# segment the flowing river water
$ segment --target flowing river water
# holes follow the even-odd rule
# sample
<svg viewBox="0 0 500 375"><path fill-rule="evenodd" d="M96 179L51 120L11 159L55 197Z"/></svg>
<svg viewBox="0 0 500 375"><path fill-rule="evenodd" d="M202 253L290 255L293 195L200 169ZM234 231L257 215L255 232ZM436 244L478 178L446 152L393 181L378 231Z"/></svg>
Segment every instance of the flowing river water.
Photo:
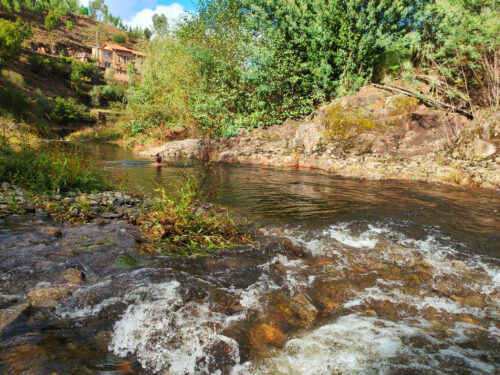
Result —
<svg viewBox="0 0 500 375"><path fill-rule="evenodd" d="M222 165L213 165L208 171L203 200L228 206L233 214L247 217L255 226L255 244L195 259L177 259L141 255L125 266L117 266L113 259L121 254L111 246L98 247L87 255L79 252L77 259L91 277L52 310L25 313L4 329L0 338L0 374L235 374L499 374L500 359L500 193L416 184L347 180L307 171ZM68 244L40 244L27 235L35 223L0 223L0 252L27 261L12 261L15 266L1 268L0 285L2 307L9 307L18 286L38 276L25 270L36 254L36 266L42 264L47 275L68 260L59 254ZM185 168L198 169L198 165L179 162L157 169L125 150L108 145L82 147L104 161L114 172L125 169L134 183L150 190L158 185L174 190ZM38 244L28 252L8 253L12 249L30 241ZM88 238L99 237L99 233L86 233ZM125 238L121 250L129 246Z"/></svg>

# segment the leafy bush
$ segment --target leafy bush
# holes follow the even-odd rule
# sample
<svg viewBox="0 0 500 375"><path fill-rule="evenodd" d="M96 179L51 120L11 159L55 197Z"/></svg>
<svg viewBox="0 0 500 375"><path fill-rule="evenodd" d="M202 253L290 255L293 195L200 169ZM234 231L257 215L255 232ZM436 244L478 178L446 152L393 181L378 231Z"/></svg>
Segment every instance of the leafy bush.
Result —
<svg viewBox="0 0 500 375"><path fill-rule="evenodd" d="M422 50L424 68L433 70L438 73L442 80L457 89L446 93L452 97L457 94L457 90L469 99L470 104L500 107L500 81L499 77L500 55L500 8L489 0L437 0L429 6L429 13L433 16L431 25L434 29L432 43L424 44Z"/></svg>
<svg viewBox="0 0 500 375"><path fill-rule="evenodd" d="M72 30L73 28L73 23L71 21L67 21L66 24L66 29L68 30Z"/></svg>
<svg viewBox="0 0 500 375"><path fill-rule="evenodd" d="M8 88L4 90L0 90L0 107L8 111L17 117L21 117L25 113L28 106L28 101L24 96L22 92L17 89L13 88Z"/></svg>
<svg viewBox="0 0 500 375"><path fill-rule="evenodd" d="M34 72L39 73L45 65L45 62L43 57L39 55L32 54L28 56L28 62L30 66L30 69Z"/></svg>
<svg viewBox="0 0 500 375"><path fill-rule="evenodd" d="M0 19L0 70L4 68L9 63L15 61L19 58L23 41L30 37L31 33L30 29L19 21L15 23L6 20Z"/></svg>
<svg viewBox="0 0 500 375"><path fill-rule="evenodd" d="M58 96L55 100L55 103L51 113L52 120L58 123L69 123L86 122L90 122L91 120L90 116L85 106L79 105L71 98L66 99Z"/></svg>
<svg viewBox="0 0 500 375"><path fill-rule="evenodd" d="M127 38L125 34L117 34L113 35L113 42L117 43L122 44L126 43Z"/></svg>
<svg viewBox="0 0 500 375"><path fill-rule="evenodd" d="M374 68L387 47L422 26L420 18L427 3L420 0L374 1L367 2L356 0L296 0L292 2L285 0L210 0L200 2L196 15L183 21L175 32L158 35L151 43L144 66L141 85L130 101L132 119L145 122L152 128L184 124L194 124L210 136L231 136L238 127L250 128L278 123L288 118L296 118L311 113L316 105L333 97L354 91L371 80Z"/></svg>
<svg viewBox="0 0 500 375"><path fill-rule="evenodd" d="M104 190L112 188L108 175L101 166L87 157L83 157L76 151L62 145L42 145L35 147L25 144L19 149L15 149L4 140L0 140L0 180L8 181L37 192L64 192L79 189L84 192L89 192L99 190Z"/></svg>
<svg viewBox="0 0 500 375"><path fill-rule="evenodd" d="M101 83L101 74L99 68L95 65L91 63L72 60L71 63L71 71L70 80L72 85L77 91L81 91L85 80L88 80L91 85L95 85Z"/></svg>
<svg viewBox="0 0 500 375"><path fill-rule="evenodd" d="M102 104L108 104L112 102L118 102L122 103L125 99L125 95L126 87L122 85L109 85L105 86L93 86L93 87L90 93L91 100L91 104L96 107Z"/></svg>
<svg viewBox="0 0 500 375"><path fill-rule="evenodd" d="M51 9L45 18L45 26L48 31L52 31L58 28L60 21L60 14L53 9Z"/></svg>

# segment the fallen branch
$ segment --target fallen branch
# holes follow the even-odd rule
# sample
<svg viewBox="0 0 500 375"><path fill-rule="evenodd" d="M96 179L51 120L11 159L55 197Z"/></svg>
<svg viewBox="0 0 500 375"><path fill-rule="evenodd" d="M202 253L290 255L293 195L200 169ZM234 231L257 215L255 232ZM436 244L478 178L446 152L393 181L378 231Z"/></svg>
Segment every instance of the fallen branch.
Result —
<svg viewBox="0 0 500 375"><path fill-rule="evenodd" d="M426 97L423 95L404 88L391 86L381 85L377 84L373 84L373 86L382 89L386 90L400 93L408 96L417 98L417 99L426 104L434 105L434 106L446 108L454 112L459 113L471 120L473 119L473 114L457 107Z"/></svg>

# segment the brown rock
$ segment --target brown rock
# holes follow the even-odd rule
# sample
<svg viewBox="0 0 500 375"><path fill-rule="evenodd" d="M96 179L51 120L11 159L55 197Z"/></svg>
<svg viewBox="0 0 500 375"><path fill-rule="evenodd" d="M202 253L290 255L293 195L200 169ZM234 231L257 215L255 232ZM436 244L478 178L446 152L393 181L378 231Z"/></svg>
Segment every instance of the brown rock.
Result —
<svg viewBox="0 0 500 375"><path fill-rule="evenodd" d="M132 374L133 372L132 368L129 362L124 360L116 365L116 370L120 372L121 374L125 375Z"/></svg>
<svg viewBox="0 0 500 375"><path fill-rule="evenodd" d="M263 324L250 332L250 340L252 344L255 348L259 348L264 344L269 344L277 346L282 346L285 342L285 338L283 332L279 329L267 324Z"/></svg>
<svg viewBox="0 0 500 375"><path fill-rule="evenodd" d="M304 294L305 293L300 293L291 300L290 306L299 317L301 321L301 325L308 327L316 318L318 311L314 305L310 301L309 297Z"/></svg>
<svg viewBox="0 0 500 375"><path fill-rule="evenodd" d="M48 226L44 227L40 227L39 226L38 231L43 233L49 235L57 237L61 237L62 236L62 232L60 228Z"/></svg>
<svg viewBox="0 0 500 375"><path fill-rule="evenodd" d="M488 157L494 155L498 150L498 146L493 143L485 141L481 139L475 139L473 143L473 147L474 155L480 157Z"/></svg>
<svg viewBox="0 0 500 375"><path fill-rule="evenodd" d="M79 270L75 268L68 268L63 274L63 278L74 284L78 284L82 282L84 278L84 274Z"/></svg>
<svg viewBox="0 0 500 375"><path fill-rule="evenodd" d="M50 287L46 288L42 288L33 290L27 294L33 304L38 307L48 307L46 308L55 307L58 303L58 301L65 298L70 294L70 290L64 287Z"/></svg>

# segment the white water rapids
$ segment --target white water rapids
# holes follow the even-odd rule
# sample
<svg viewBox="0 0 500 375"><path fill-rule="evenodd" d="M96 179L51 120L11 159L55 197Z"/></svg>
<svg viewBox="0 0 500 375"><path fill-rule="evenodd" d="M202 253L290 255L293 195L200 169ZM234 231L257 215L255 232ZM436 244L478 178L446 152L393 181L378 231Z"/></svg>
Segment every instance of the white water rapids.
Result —
<svg viewBox="0 0 500 375"><path fill-rule="evenodd" d="M184 302L182 291L184 286L177 280L154 283L139 272L121 297L112 297L93 306L76 309L63 306L57 311L63 316L77 318L99 314L119 302L128 305L114 325L109 350L119 357L135 356L147 373L176 375L197 374L326 374L439 374L462 373L495 374L500 356L500 267L491 259L463 254L436 230L429 230L427 237L416 239L392 229L389 224L342 223L312 230L297 226L284 229L269 229L263 234L268 237L279 236L302 248L307 256L294 259L288 255L278 254L259 265L260 275L252 284L242 288L233 285L220 289L233 297L240 308L229 315L210 300ZM270 295L279 295L291 298L302 292L311 294L316 305L320 299L331 313L309 326L285 332L286 342L282 345L267 345L263 348L253 348L248 358L242 359L240 345L232 333L242 323L256 316L266 322ZM314 290L320 286L336 286L344 296L329 304L324 295Z"/></svg>

